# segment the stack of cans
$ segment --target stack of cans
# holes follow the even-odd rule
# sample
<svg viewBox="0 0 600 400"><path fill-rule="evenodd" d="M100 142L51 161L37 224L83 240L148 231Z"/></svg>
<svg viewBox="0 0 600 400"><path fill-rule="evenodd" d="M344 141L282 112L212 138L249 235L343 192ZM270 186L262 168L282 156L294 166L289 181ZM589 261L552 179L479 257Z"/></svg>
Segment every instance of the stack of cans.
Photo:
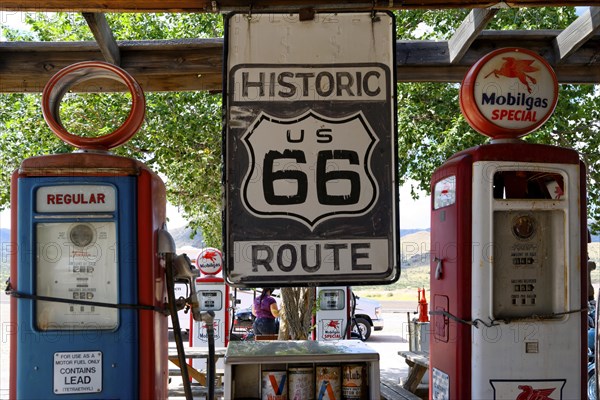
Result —
<svg viewBox="0 0 600 400"><path fill-rule="evenodd" d="M361 363L345 364L300 365L294 366L290 365L286 370L266 370L262 372L261 396L262 400L364 400L368 399L366 364Z"/></svg>

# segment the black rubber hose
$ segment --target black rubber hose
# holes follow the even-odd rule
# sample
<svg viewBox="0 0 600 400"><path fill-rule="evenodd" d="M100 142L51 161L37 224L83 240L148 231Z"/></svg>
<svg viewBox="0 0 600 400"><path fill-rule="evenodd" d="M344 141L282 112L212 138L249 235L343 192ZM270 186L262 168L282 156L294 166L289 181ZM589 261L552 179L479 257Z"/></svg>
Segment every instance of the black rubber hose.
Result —
<svg viewBox="0 0 600 400"><path fill-rule="evenodd" d="M209 316L210 314L209 322L207 322L207 328L208 350L209 350L207 364L207 378L208 400L215 400L215 385L216 375L215 371L216 365L214 334L214 311L208 311Z"/></svg>
<svg viewBox="0 0 600 400"><path fill-rule="evenodd" d="M181 372L186 400L193 400L190 380L187 367L187 359L186 359L178 316L178 311L176 307L174 280L173 275L173 253L165 253L166 269L166 277L168 301L173 330L177 351L179 364Z"/></svg>

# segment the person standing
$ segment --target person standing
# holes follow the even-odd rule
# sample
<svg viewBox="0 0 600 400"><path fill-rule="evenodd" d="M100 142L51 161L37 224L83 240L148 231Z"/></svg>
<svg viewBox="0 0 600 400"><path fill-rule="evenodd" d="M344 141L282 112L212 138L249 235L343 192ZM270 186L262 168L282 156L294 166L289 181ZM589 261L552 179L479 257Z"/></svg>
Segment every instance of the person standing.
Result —
<svg viewBox="0 0 600 400"><path fill-rule="evenodd" d="M277 334L276 318L278 317L280 312L277 305L276 301L272 296L274 288L263 288L261 295L255 298L252 307L252 314L256 317L253 326L254 334L256 335Z"/></svg>

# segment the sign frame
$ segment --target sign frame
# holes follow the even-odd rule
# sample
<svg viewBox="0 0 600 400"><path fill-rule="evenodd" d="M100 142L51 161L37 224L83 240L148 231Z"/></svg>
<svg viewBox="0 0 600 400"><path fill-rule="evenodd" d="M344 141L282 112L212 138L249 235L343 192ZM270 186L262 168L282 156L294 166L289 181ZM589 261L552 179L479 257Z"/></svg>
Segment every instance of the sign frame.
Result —
<svg viewBox="0 0 600 400"><path fill-rule="evenodd" d="M317 13L312 21L301 21L298 13L228 14L225 19L225 42L223 100L224 123L223 146L224 171L223 260L227 283L235 287L294 286L344 286L394 283L400 277L397 145L397 103L395 45L395 18L391 12L372 12ZM329 39L320 49L316 38Z"/></svg>

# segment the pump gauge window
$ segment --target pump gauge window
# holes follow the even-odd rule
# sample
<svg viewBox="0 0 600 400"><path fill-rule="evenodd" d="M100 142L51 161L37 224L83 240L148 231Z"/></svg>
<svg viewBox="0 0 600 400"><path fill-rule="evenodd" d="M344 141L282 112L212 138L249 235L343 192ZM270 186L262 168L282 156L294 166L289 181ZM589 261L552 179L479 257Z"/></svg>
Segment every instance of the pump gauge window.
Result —
<svg viewBox="0 0 600 400"><path fill-rule="evenodd" d="M198 293L198 298L201 311L218 311L222 309L222 305L223 301L222 296L222 292L218 290L199 290Z"/></svg>
<svg viewBox="0 0 600 400"><path fill-rule="evenodd" d="M435 184L434 193L434 209L438 209L444 207L454 204L456 201L456 176L451 176L441 180Z"/></svg>
<svg viewBox="0 0 600 400"><path fill-rule="evenodd" d="M526 240L531 238L535 234L536 226L535 219L527 215L516 217L513 221L513 225L512 229L515 236L520 239Z"/></svg>
<svg viewBox="0 0 600 400"><path fill-rule="evenodd" d="M76 224L70 229L69 234L69 238L74 245L78 247L86 247L94 243L95 235L95 231L93 227L88 224Z"/></svg>
<svg viewBox="0 0 600 400"><path fill-rule="evenodd" d="M36 227L36 290L38 295L76 301L73 303L36 300L36 327L40 330L113 330L119 326L119 314L117 308L99 307L85 302L118 303L118 255L116 249L117 231L115 222L93 222L84 223L74 222L38 223Z"/></svg>
<svg viewBox="0 0 600 400"><path fill-rule="evenodd" d="M319 293L319 305L321 310L340 310L344 308L345 298L343 289L334 289L332 290L321 290Z"/></svg>

